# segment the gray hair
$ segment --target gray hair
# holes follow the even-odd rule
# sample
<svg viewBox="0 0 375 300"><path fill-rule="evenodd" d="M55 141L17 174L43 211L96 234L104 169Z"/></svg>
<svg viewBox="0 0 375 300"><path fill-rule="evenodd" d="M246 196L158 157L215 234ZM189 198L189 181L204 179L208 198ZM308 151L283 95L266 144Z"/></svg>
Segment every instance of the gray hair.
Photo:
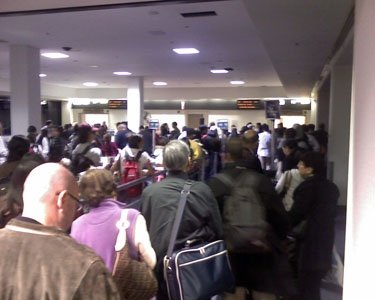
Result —
<svg viewBox="0 0 375 300"><path fill-rule="evenodd" d="M176 171L184 171L187 165L188 165L190 154L190 150L186 143L180 140L172 140L167 144L163 150L163 159L164 165L167 170Z"/></svg>

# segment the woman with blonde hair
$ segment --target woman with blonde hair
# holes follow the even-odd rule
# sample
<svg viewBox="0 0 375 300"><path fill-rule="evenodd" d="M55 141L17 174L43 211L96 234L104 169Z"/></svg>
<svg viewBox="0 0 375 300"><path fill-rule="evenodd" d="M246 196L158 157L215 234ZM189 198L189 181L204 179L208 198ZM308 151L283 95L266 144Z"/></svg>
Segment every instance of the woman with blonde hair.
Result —
<svg viewBox="0 0 375 300"><path fill-rule="evenodd" d="M142 282L123 282L122 276L127 276L131 272L135 272L128 269L130 260L137 261L141 264L145 265L150 277L156 262L156 256L151 244L144 217L136 209L124 209L123 204L115 200L116 194L116 186L111 172L104 169L89 169L81 178L79 184L81 196L85 201L89 207L89 212L83 215L73 222L71 236L79 242L92 248L103 260L109 271L111 271L122 292L125 299L145 299L149 299L154 295L147 295L143 296L136 293L136 289L142 289L134 284L145 284ZM121 254L126 244L128 246L125 254ZM140 274L132 274L134 277ZM132 292L134 296L129 296Z"/></svg>

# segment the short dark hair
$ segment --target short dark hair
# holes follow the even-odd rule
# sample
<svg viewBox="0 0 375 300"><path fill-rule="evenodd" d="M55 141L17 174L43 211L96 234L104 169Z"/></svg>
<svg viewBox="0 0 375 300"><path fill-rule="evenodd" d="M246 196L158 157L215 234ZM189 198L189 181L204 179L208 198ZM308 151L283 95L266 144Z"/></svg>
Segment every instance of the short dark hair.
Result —
<svg viewBox="0 0 375 300"><path fill-rule="evenodd" d="M30 142L25 136L21 135L14 135L10 140L8 144L8 148L9 152L7 159L7 161L16 161L21 159L29 150L30 146Z"/></svg>
<svg viewBox="0 0 375 300"><path fill-rule="evenodd" d="M296 149L298 146L298 144L296 140L294 139L287 139L282 142L282 147L287 147L291 149Z"/></svg>
<svg viewBox="0 0 375 300"><path fill-rule="evenodd" d="M316 175L324 175L326 170L326 164L323 155L317 152L310 151L305 153L300 157L300 159L306 167L311 167L313 170L313 174Z"/></svg>
<svg viewBox="0 0 375 300"><path fill-rule="evenodd" d="M229 154L231 157L233 161L240 161L244 159L243 148L244 148L244 144L242 139L238 137L234 137L230 139L229 139L226 144L225 147L225 152Z"/></svg>
<svg viewBox="0 0 375 300"><path fill-rule="evenodd" d="M135 135L131 135L128 139L128 144L130 148L138 149L139 148L142 141L142 137L138 135L134 134Z"/></svg>

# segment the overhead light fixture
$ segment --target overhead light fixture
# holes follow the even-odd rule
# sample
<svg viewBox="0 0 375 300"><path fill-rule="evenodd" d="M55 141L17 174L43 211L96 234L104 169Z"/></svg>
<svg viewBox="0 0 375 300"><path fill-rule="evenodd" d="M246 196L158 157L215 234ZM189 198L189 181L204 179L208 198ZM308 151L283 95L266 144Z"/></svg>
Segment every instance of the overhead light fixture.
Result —
<svg viewBox="0 0 375 300"><path fill-rule="evenodd" d="M132 73L124 71L117 71L112 73L115 75L124 76L128 76L132 74Z"/></svg>
<svg viewBox="0 0 375 300"><path fill-rule="evenodd" d="M246 82L238 80L237 80L230 81L230 84L235 85L241 85L245 83Z"/></svg>
<svg viewBox="0 0 375 300"><path fill-rule="evenodd" d="M214 74L225 74L229 72L228 70L224 69L211 69L210 72Z"/></svg>
<svg viewBox="0 0 375 300"><path fill-rule="evenodd" d="M67 58L70 56L68 55L63 53L55 52L53 53L42 53L41 55L48 58L55 59L63 58Z"/></svg>
<svg viewBox="0 0 375 300"><path fill-rule="evenodd" d="M195 48L176 48L172 50L174 51L174 52L178 54L183 55L196 54L200 52L200 51Z"/></svg>
<svg viewBox="0 0 375 300"><path fill-rule="evenodd" d="M98 83L94 82L84 82L83 85L89 87L99 86L98 85Z"/></svg>
<svg viewBox="0 0 375 300"><path fill-rule="evenodd" d="M159 86L165 86L168 84L165 82L161 82L157 81L152 83L154 84L152 85Z"/></svg>
<svg viewBox="0 0 375 300"><path fill-rule="evenodd" d="M42 78L47 76L48 75L41 73L43 74L39 74L39 77Z"/></svg>

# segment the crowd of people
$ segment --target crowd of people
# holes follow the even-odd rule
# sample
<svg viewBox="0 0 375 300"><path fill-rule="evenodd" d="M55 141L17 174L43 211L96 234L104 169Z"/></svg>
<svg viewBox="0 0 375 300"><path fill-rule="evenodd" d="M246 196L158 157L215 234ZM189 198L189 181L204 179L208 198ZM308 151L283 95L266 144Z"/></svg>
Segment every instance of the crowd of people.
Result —
<svg viewBox="0 0 375 300"><path fill-rule="evenodd" d="M328 137L322 124L317 131L313 125L296 125L287 129L280 125L271 133L267 124L247 124L240 129L233 126L228 130L218 128L214 123L194 129L185 127L180 130L176 122L172 122L172 130L164 123L157 132L142 126L137 133L129 129L126 122L116 123L116 132L113 136L105 123L92 125L85 123L60 127L48 121L39 133L33 125L29 127L26 135L14 135L7 144L0 139L0 154L6 158L0 166L0 215L1 269L6 276L0 276L0 299L152 299L169 299L163 261L166 254L182 190L187 180L193 180L175 244L176 249L187 247L187 241L198 240L209 242L222 239L226 242L236 286L217 297L224 299L253 299L320 300L320 282L330 268L334 236L335 213L339 194L337 187L326 178L326 156ZM166 175L148 186L133 186L122 194L117 192L118 185L152 174L159 169L166 170ZM128 206L136 199L139 203L138 210Z"/></svg>

